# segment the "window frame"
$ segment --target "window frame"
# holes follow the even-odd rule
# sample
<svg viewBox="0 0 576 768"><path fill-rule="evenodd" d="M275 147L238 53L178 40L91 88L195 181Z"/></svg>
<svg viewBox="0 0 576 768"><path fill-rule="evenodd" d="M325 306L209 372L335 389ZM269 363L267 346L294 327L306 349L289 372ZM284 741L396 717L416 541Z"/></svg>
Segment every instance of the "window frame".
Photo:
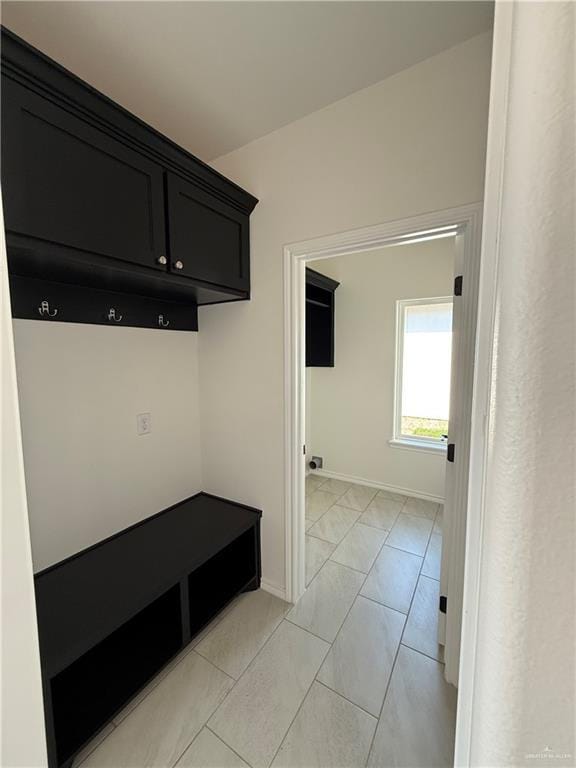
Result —
<svg viewBox="0 0 576 768"><path fill-rule="evenodd" d="M445 454L447 450L448 441L425 436L414 437L402 434L402 397L405 314L405 309L412 306L449 303L453 304L453 296L441 296L410 299L396 299L396 321L394 398L393 417L393 436L388 442L392 447L404 449Z"/></svg>

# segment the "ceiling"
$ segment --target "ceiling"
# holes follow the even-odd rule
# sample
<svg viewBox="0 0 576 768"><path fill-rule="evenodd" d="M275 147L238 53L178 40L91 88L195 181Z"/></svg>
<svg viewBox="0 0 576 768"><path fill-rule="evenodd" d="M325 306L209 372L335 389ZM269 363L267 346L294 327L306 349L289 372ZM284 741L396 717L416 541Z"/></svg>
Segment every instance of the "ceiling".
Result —
<svg viewBox="0 0 576 768"><path fill-rule="evenodd" d="M27 1L1 3L2 23L117 102L205 161L215 158L484 31L491 28L493 5L487 2L314 2L139 2L61 2Z"/></svg>

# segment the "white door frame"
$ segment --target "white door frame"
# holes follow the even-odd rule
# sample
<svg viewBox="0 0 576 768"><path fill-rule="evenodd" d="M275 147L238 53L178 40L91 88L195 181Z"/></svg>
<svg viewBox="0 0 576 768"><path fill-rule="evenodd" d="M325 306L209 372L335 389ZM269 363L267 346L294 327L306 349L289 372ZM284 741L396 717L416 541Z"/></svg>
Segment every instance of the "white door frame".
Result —
<svg viewBox="0 0 576 768"><path fill-rule="evenodd" d="M305 493L304 489L305 399L305 267L307 261L333 257L418 241L428 234L457 231L462 247L456 250L462 255L462 268L467 289L463 293L463 342L469 349L468 362L471 368L462 379L462 396L471 410L477 289L481 235L482 204L476 203L461 207L429 213L288 245L284 249L285 323L285 539L286 557L286 599L293 603L305 592ZM455 683L458 678L458 653L453 653L453 649L459 649L461 614L459 610L449 610L446 623L447 659L447 679ZM451 545L451 569L455 583L460 583L459 592L461 596L464 577L465 521L461 519L454 529ZM470 425L459 449L458 470L454 473L458 499L462 509L467 509L468 464Z"/></svg>

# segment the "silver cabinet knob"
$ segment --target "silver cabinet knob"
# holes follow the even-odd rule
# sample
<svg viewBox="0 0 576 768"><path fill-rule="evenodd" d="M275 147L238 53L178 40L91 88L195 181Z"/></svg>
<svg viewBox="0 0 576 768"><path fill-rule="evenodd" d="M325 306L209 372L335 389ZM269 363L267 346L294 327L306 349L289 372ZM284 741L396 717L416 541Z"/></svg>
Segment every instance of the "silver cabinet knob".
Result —
<svg viewBox="0 0 576 768"><path fill-rule="evenodd" d="M182 270L184 265L182 261L179 260L175 262L173 266L177 269L180 270Z"/></svg>
<svg viewBox="0 0 576 768"><path fill-rule="evenodd" d="M166 257L162 255L157 258L157 263L161 265L166 265L167 263L167 259Z"/></svg>

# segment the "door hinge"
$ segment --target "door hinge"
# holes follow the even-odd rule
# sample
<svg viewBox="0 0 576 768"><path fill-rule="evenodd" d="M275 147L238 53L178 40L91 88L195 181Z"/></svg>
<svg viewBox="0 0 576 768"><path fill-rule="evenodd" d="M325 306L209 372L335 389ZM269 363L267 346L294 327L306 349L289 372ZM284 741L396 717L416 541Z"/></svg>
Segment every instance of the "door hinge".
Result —
<svg viewBox="0 0 576 768"><path fill-rule="evenodd" d="M453 463L455 459L455 444L450 442L447 446L447 461Z"/></svg>
<svg viewBox="0 0 576 768"><path fill-rule="evenodd" d="M304 443L303 448L303 454L305 457L306 453L306 446Z"/></svg>
<svg viewBox="0 0 576 768"><path fill-rule="evenodd" d="M462 296L463 277L464 276L460 275L455 277L454 284L454 296Z"/></svg>
<svg viewBox="0 0 576 768"><path fill-rule="evenodd" d="M439 599L439 611L445 614L446 614L447 610L447 597L443 595L441 595Z"/></svg>

